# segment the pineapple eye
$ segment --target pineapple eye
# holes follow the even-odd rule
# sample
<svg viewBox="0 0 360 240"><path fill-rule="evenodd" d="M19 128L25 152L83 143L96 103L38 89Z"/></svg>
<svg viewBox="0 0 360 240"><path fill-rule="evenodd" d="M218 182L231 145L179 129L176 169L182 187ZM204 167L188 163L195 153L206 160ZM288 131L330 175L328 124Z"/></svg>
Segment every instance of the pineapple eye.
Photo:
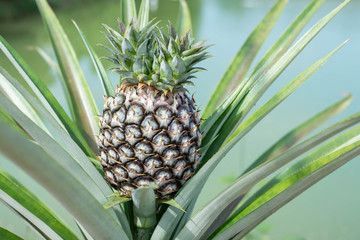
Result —
<svg viewBox="0 0 360 240"><path fill-rule="evenodd" d="M126 118L126 109L124 106L122 107L117 111L113 114L115 115L114 118L117 118L118 121L122 123L124 123Z"/></svg>
<svg viewBox="0 0 360 240"><path fill-rule="evenodd" d="M154 176L155 172L164 165L158 156L152 156L148 158L147 157L145 161L144 160L145 172L152 176Z"/></svg>
<svg viewBox="0 0 360 240"><path fill-rule="evenodd" d="M172 178L172 174L171 170L170 170L166 168L160 170L155 173L155 177L154 177L159 183L156 183L160 186L162 185L158 184L160 183L164 183L164 180L168 180Z"/></svg>
<svg viewBox="0 0 360 240"><path fill-rule="evenodd" d="M125 134L127 142L134 146L136 142L141 139L142 135L142 133L138 125L132 124L131 125L127 125L125 128Z"/></svg>
<svg viewBox="0 0 360 240"><path fill-rule="evenodd" d="M153 131L159 129L159 125L152 114L148 114L148 116L147 114L142 122L141 127L146 131Z"/></svg>
<svg viewBox="0 0 360 240"><path fill-rule="evenodd" d="M171 141L169 137L166 133L165 131L161 131L161 132L154 136L152 143L153 141L153 146L155 151L160 154L162 154L162 153L167 146L171 143Z"/></svg>
<svg viewBox="0 0 360 240"><path fill-rule="evenodd" d="M133 159L134 159L135 154L132 148L128 143L121 145L118 149L119 154L119 158L122 163L125 163Z"/></svg>
<svg viewBox="0 0 360 240"><path fill-rule="evenodd" d="M171 110L171 109L168 108L164 106L160 107L156 110L156 115L155 115L160 125L160 127L168 129L167 128L171 122L173 118L173 114Z"/></svg>
<svg viewBox="0 0 360 240"><path fill-rule="evenodd" d="M186 169L187 165L187 162L184 160L179 160L175 165L173 168L173 172L175 175L175 176L180 178L182 174Z"/></svg>
<svg viewBox="0 0 360 240"><path fill-rule="evenodd" d="M126 196L127 195L130 195L131 193L135 188L133 185L127 182L122 182L121 185L120 191L124 192Z"/></svg>
<svg viewBox="0 0 360 240"><path fill-rule="evenodd" d="M128 171L129 176L132 180L133 179L139 176L139 174L142 174L144 170L143 165L137 161L131 161L126 164L126 168Z"/></svg>
<svg viewBox="0 0 360 240"><path fill-rule="evenodd" d="M118 128L114 130L113 133L116 139L120 140L118 141L123 141L125 140L125 136L122 130L119 129L121 128Z"/></svg>
<svg viewBox="0 0 360 240"><path fill-rule="evenodd" d="M118 166L113 168L113 172L115 176L117 181L119 182L124 181L128 179L128 174L126 170L121 167Z"/></svg>
<svg viewBox="0 0 360 240"><path fill-rule="evenodd" d="M109 125L110 125L111 121L112 118L111 113L110 111L106 111L103 116L103 118L106 124Z"/></svg>
<svg viewBox="0 0 360 240"><path fill-rule="evenodd" d="M153 150L150 143L148 141L144 140L135 145L135 153L137 158L142 161L153 152Z"/></svg>
<svg viewBox="0 0 360 240"><path fill-rule="evenodd" d="M114 100L114 104L116 105L120 105L124 104L125 100L126 99L124 94L120 93L117 93L115 96Z"/></svg>
<svg viewBox="0 0 360 240"><path fill-rule="evenodd" d="M168 128L169 136L170 136L172 141L174 142L178 142L179 138L184 130L184 126L181 124L179 120L175 119L171 122L171 123L169 127Z"/></svg>
<svg viewBox="0 0 360 240"><path fill-rule="evenodd" d="M167 148L162 154L162 158L164 162L164 165L171 167L175 164L174 163L178 160L180 154L176 147L174 146Z"/></svg>
<svg viewBox="0 0 360 240"><path fill-rule="evenodd" d="M193 174L193 173L191 169L192 168L188 168L188 169L184 171L182 176L181 179L182 179L181 182L183 185Z"/></svg>
<svg viewBox="0 0 360 240"><path fill-rule="evenodd" d="M193 143L191 143L191 136L190 138L189 133L183 133L180 138L178 142L179 148L180 149L182 154L188 154L190 147Z"/></svg>
<svg viewBox="0 0 360 240"><path fill-rule="evenodd" d="M109 156L116 160L119 158L118 154L113 150L115 149L110 149L108 152L108 156Z"/></svg>
<svg viewBox="0 0 360 240"><path fill-rule="evenodd" d="M126 115L128 124L129 123L140 124L142 119L144 115L144 108L139 105L133 105L128 109L127 116Z"/></svg>
<svg viewBox="0 0 360 240"><path fill-rule="evenodd" d="M152 181L151 181L149 177L137 177L139 178L135 179L134 183L139 187L149 186Z"/></svg>
<svg viewBox="0 0 360 240"><path fill-rule="evenodd" d="M107 170L105 172L105 178L109 183L110 181L110 184L117 186L118 184L115 180L115 179L114 175L111 171Z"/></svg>

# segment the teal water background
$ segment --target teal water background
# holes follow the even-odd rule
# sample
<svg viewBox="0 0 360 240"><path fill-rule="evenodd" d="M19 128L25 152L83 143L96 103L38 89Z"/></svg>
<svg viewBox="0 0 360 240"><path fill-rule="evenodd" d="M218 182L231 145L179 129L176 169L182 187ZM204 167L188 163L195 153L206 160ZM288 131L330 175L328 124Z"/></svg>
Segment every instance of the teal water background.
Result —
<svg viewBox="0 0 360 240"><path fill-rule="evenodd" d="M260 106L304 69L348 38L351 40L334 57L283 103L279 106L239 143L227 156L212 175L200 197L198 207L205 203L209 197L214 196L255 159L286 132L341 98L344 93L354 94L354 99L350 107L321 126L320 130L359 110L360 88L360 1L353 1L338 14L281 75L255 107ZM360 239L360 159L356 158L317 184L267 219L260 229L270 229L262 239L304 239L345 240ZM189 0L193 21L195 35L197 39L208 39L208 43L216 45L209 49L213 57L202 64L208 71L197 74L196 87L190 89L202 110L225 70L244 41L274 2L263 0ZM108 0L72 5L55 11L64 27L77 51L80 62L100 110L103 102L101 89L89 57L79 35L69 19L74 19L94 46L98 43L107 43L102 33L101 22L116 28L116 20L119 15L119 1ZM40 46L52 55L49 39L39 15L30 15L16 20L0 23L0 34L17 50L42 78L63 104L65 100L59 82L36 52L28 50L28 46ZM300 0L291 0L260 52L259 57L272 44L286 27L310 1ZM42 199L55 207L61 216L62 208L39 186L33 182L20 170L1 156L0 166L15 175L27 186L37 192L42 192ZM10 229L22 228L27 240L37 238L24 223L20 225L16 215L0 204L0 226ZM152 17L157 15L159 19L176 21L178 3L174 1L160 0L153 7ZM342 1L330 0L324 4L305 29L309 27ZM0 62L16 76L18 76L1 53ZM100 47L94 47L100 56L106 54ZM114 74L109 74L115 84L118 77Z"/></svg>

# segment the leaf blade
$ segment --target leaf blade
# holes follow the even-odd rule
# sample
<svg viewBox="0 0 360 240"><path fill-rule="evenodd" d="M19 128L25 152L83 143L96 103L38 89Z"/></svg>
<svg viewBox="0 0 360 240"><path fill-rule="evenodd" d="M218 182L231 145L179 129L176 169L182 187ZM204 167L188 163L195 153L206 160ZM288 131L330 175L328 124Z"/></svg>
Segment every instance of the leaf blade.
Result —
<svg viewBox="0 0 360 240"><path fill-rule="evenodd" d="M9 231L8 230L1 227L0 228L0 236L4 237L4 239L9 240L24 240L15 234Z"/></svg>
<svg viewBox="0 0 360 240"><path fill-rule="evenodd" d="M256 27L234 58L217 86L210 99L203 113L203 118L207 118L216 108L223 99L223 97L229 94L243 79L250 66L256 55L266 38L282 12L288 1L286 0L279 0L269 11L265 17L262 20Z"/></svg>
<svg viewBox="0 0 360 240"><path fill-rule="evenodd" d="M149 22L149 20L150 4L149 0L142 0L139 11L139 29L141 29L145 27Z"/></svg>
<svg viewBox="0 0 360 240"><path fill-rule="evenodd" d="M318 134L293 147L281 155L263 164L239 178L232 184L218 195L191 218L177 237L179 239L185 239L190 236L193 238L194 236L199 237L206 232L207 229L222 211L226 206L232 202L257 183L264 178L300 155L317 145L345 129L360 122L360 113L358 113L330 127ZM221 158L226 155L227 152L231 146L237 143L232 141L231 145L226 145L213 157ZM204 165L204 169L209 164L213 164L214 159L213 159Z"/></svg>
<svg viewBox="0 0 360 240"><path fill-rule="evenodd" d="M308 170L304 169L311 165L316 166L317 159L329 154L334 150L334 146L340 146L349 141L355 138L360 135L360 127L358 126L352 129L351 129L332 139L316 149L284 171L278 174L270 180L247 200L218 231L218 233L227 228L260 206L264 204L275 196L280 193L287 188L291 186L292 181L288 182L288 178L295 177L295 181L301 179L294 175L300 175Z"/></svg>
<svg viewBox="0 0 360 240"><path fill-rule="evenodd" d="M186 33L193 29L192 27L192 23L190 10L186 1L187 0L180 0L179 3L179 11L177 28L177 32L178 32L180 36L185 36Z"/></svg>
<svg viewBox="0 0 360 240"><path fill-rule="evenodd" d="M2 133L0 137L1 142L0 147L1 151L10 159L29 174L40 183L59 200L67 210L73 214L74 216L94 238L99 239L105 238L112 239L117 239L120 237L124 239L128 239L126 235L123 231L118 221L115 220L108 211L104 210L102 206L93 196L83 184L80 182L66 169L47 154L36 144L27 140L21 135L11 128L8 128L0 118L0 128ZM57 183L56 179L62 179L62 184ZM13 147L20 144L23 147L19 148ZM43 171L44 167L47 171Z"/></svg>
<svg viewBox="0 0 360 240"><path fill-rule="evenodd" d="M93 156L93 152L89 147L84 138L79 130L75 125L54 96L40 79L35 75L31 69L15 50L11 47L7 41L0 35L0 48L11 62L27 83L31 88L34 93L42 103L51 116L53 116L60 125L66 129L74 140L83 150L89 156ZM8 74L2 71L1 73L6 77L4 78L9 78Z"/></svg>
<svg viewBox="0 0 360 240"><path fill-rule="evenodd" d="M121 0L121 18L123 22L123 23L127 24L131 23L131 21L137 17L137 13L135 1L133 0Z"/></svg>
<svg viewBox="0 0 360 240"><path fill-rule="evenodd" d="M217 151L219 146L223 144L233 131L233 127L237 126L244 118L258 100L276 79L280 74L290 63L305 47L335 15L351 1L349 0L345 0L308 30L279 60L272 64L269 64L269 69L263 72L250 76L256 79L249 80L251 87L242 89L239 88L235 91L239 93L234 95L238 97L226 108L232 110L226 112L227 116L224 121L213 129L211 135L207 134L204 139L204 140L213 138L217 133L221 132L221 134L214 142L210 148L211 152L206 154L211 156L215 152ZM246 97L240 98L245 94L244 91L246 92Z"/></svg>
<svg viewBox="0 0 360 240"><path fill-rule="evenodd" d="M73 48L68 38L54 13L46 1L47 0L35 0L48 32L64 79L71 98L71 104L75 118L75 123L85 136L85 138L94 151L96 151L95 136L98 132L98 125L95 117L98 115L98 110L88 85L82 71Z"/></svg>
<svg viewBox="0 0 360 240"><path fill-rule="evenodd" d="M55 238L72 239L78 239L76 235L65 225L61 219L42 202L32 193L26 188L7 173L0 169L0 189L2 193L0 193L1 199L18 212L25 218L26 218L39 229L50 238L54 238L52 237L55 236ZM43 224L37 224L40 220ZM9 197L4 197L6 195Z"/></svg>
<svg viewBox="0 0 360 240"><path fill-rule="evenodd" d="M223 239L222 237L229 234L233 235L237 232L239 233L235 235L235 239L241 238L243 236L261 221L267 217L298 195L330 173L360 154L360 141L355 142L336 151L321 157L315 160L298 172L298 173L287 178L283 181L290 181L290 186L270 200L266 202L266 210L263 204L255 210L251 212L239 221L217 236L215 239ZM233 231L235 227L237 231Z"/></svg>
<svg viewBox="0 0 360 240"><path fill-rule="evenodd" d="M99 79L102 85L104 92L105 96L113 96L115 95L115 91L106 73L105 69L102 64L99 58L91 46L83 33L74 20L73 23L78 31L87 49L92 61L96 71Z"/></svg>

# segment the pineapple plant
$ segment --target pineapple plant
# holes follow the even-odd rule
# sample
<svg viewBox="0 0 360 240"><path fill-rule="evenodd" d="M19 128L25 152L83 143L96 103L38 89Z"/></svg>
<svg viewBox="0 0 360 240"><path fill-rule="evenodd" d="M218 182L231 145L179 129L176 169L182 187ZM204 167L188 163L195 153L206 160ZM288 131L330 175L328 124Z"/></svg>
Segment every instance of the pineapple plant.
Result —
<svg viewBox="0 0 360 240"><path fill-rule="evenodd" d="M192 84L191 79L194 73L201 70L196 64L208 57L202 42L195 43L189 31L184 37L178 36L172 24L168 25L168 34L166 34L152 22L142 28L138 19L125 27L123 21L119 23L120 32L116 32L106 25L107 37L115 50L108 49L113 56L107 58L118 66L112 70L120 74L120 84L114 96L106 97L102 116L100 118L100 133L98 137L99 158L104 171L106 180L125 197L131 197L131 193L135 188L156 184L155 192L158 199L171 199L179 189L194 173L199 163L201 139L199 112L196 108L195 101L186 91L185 84Z"/></svg>
<svg viewBox="0 0 360 240"><path fill-rule="evenodd" d="M180 1L180 19L177 29L169 23L167 31L159 27L157 22L149 20L149 0L143 0L138 11L134 0L121 0L122 12L118 32L105 25L106 35L113 49L106 47L112 56L105 57L116 65L112 70L120 75L120 84L114 89L99 58L78 26L75 24L94 64L105 95L105 102L102 115L98 110L71 43L46 0L35 0L49 34L58 63L56 68L68 93L72 113L67 113L52 93L5 39L0 36L0 49L19 72L25 81L16 79L0 66L0 151L46 189L62 207L62 213L73 222L65 220L32 191L25 187L16 177L15 173L0 170L0 199L27 222L40 239L183 239L241 239L266 218L321 179L360 154L360 113L356 113L316 134L299 141L326 120L345 109L353 98L349 95L320 112L279 139L213 199L196 211L194 207L201 191L209 176L229 151L270 112L300 86L347 42L341 44L307 68L248 117L251 110L263 94L289 64L335 15L351 1L345 0L296 40L305 25L322 4L324 0L313 0L288 27L254 67L250 69L258 51L286 5L288 0L278 0L250 35L237 54L219 83L204 111L200 114L193 98L186 90L186 84L191 84L195 73L203 69L196 65L209 56L202 41L195 43L189 31L191 23L188 6L184 0ZM1 239L21 239L22 233L0 227Z"/></svg>

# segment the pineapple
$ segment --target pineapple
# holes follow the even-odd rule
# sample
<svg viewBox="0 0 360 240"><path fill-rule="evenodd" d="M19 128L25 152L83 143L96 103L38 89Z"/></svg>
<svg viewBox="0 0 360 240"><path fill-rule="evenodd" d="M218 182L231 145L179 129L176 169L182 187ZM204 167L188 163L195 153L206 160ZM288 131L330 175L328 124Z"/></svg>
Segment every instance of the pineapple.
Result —
<svg viewBox="0 0 360 240"><path fill-rule="evenodd" d="M106 181L124 197L131 197L131 191L139 187L156 184L155 192L157 199L168 199L173 197L179 189L193 174L199 163L201 138L199 113L197 109L193 98L188 95L185 85L190 84L194 73L203 69L194 65L209 57L202 42L195 43L189 31L183 38L179 38L170 22L167 35L153 21L141 29L137 20L132 22L126 26L119 21L119 33L105 25L107 31L106 35L114 50L106 48L113 56L106 58L117 65L112 70L120 74L120 84L114 96L105 97L105 103L102 116L100 116L100 132L98 137L99 159L103 168Z"/></svg>

